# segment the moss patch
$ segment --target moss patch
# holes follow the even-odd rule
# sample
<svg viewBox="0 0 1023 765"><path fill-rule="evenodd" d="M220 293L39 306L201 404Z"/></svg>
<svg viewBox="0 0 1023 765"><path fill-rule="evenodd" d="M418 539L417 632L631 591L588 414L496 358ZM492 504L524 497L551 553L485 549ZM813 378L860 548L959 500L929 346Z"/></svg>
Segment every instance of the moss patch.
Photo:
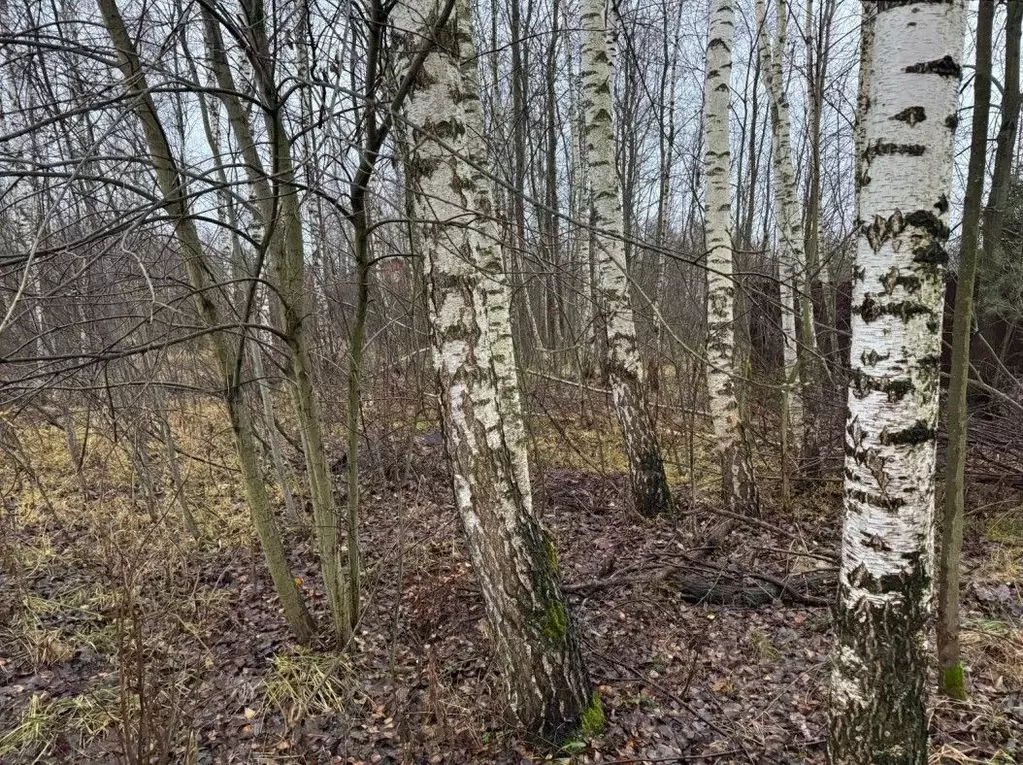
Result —
<svg viewBox="0 0 1023 765"><path fill-rule="evenodd" d="M548 605L543 624L543 631L545 636L552 642L559 642L564 640L567 633L567 615L563 604L558 601L553 601Z"/></svg>
<svg viewBox="0 0 1023 765"><path fill-rule="evenodd" d="M943 693L950 697L962 701L966 701L967 695L965 681L965 674L961 661L957 663L945 670L942 676L941 685L941 689Z"/></svg>
<svg viewBox="0 0 1023 765"><path fill-rule="evenodd" d="M559 557L552 536L549 532L543 532L543 543L546 556L551 573L557 573L559 569Z"/></svg>
<svg viewBox="0 0 1023 765"><path fill-rule="evenodd" d="M598 691L594 691L590 704L583 712L580 717L580 730L582 735L586 737L592 737L600 735L603 731L606 723L601 697Z"/></svg>

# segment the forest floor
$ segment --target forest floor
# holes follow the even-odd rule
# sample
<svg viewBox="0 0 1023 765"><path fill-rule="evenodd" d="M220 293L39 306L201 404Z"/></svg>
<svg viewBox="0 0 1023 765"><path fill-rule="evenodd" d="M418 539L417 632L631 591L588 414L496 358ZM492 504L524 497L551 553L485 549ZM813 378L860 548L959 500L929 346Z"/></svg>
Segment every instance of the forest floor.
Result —
<svg viewBox="0 0 1023 765"><path fill-rule="evenodd" d="M586 660L601 697L608 726L598 739L573 741L553 754L531 744L505 719L500 680L490 659L481 600L453 508L439 438L424 437L402 470L365 469L362 518L367 593L355 647L345 654L295 647L283 622L229 471L214 466L227 460L225 441L186 477L210 541L195 544L179 526L173 501L161 502L159 523L138 508L136 485L114 468L116 449L93 449L84 467L107 478L83 487L58 457L61 432L46 425L22 438L23 470L0 469L4 514L0 553L0 762L86 763L162 761L190 763L805 763L822 762L831 628L828 581L837 549L841 505L837 482L803 495L784 513L768 499L758 524L731 522L681 488L678 518L634 518L623 508L624 480L573 467L550 467L536 473L537 503L556 538L563 577ZM963 640L972 694L968 704L933 699L930 719L935 763L1023 763L1023 496L1015 489L995 491L996 503L972 493L964 563ZM321 618L325 615L308 538L292 530L291 562ZM797 582L818 582L817 591L801 590Z"/></svg>

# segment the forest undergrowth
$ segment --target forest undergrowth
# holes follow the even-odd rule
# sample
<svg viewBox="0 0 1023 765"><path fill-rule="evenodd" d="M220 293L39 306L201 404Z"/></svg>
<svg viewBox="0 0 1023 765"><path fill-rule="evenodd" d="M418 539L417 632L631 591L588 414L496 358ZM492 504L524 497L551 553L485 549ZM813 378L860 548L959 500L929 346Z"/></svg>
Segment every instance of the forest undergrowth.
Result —
<svg viewBox="0 0 1023 765"><path fill-rule="evenodd" d="M551 752L521 735L505 718L502 686L489 652L486 619L451 498L441 440L429 416L397 437L378 424L362 467L366 606L351 650L295 646L278 609L235 477L229 431L223 414L211 405L181 403L172 423L182 457L181 493L174 491L162 451L153 448L151 484L143 486L120 442L91 434L80 469L69 463L61 429L43 419L19 428L18 443L0 468L3 503L0 608L0 762L347 763L590 762L823 763L832 595L842 500L838 481L796 491L783 511L775 482L765 480L763 515L747 523L721 514L709 500L716 478L683 413L665 408L658 426L678 440L666 450L680 517L647 520L629 514L620 447L605 416L563 401L533 413L535 499L556 540L562 578L607 721L603 733ZM970 492L964 560L964 648L972 693L968 703L932 702L933 763L1018 763L1023 712L1023 501L1018 488L982 484ZM291 566L316 610L326 613L307 524L290 524L288 534ZM203 536L195 541L183 523L182 506L192 511ZM301 500L303 476L292 481Z"/></svg>

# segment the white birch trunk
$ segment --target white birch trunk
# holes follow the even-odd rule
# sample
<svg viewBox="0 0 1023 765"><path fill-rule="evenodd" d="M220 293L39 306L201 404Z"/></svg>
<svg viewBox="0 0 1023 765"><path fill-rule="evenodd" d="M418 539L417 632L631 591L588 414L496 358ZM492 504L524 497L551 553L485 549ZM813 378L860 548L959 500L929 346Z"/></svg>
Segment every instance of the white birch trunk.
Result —
<svg viewBox="0 0 1023 765"><path fill-rule="evenodd" d="M586 153L593 199L594 247L598 309L602 314L607 335L607 369L614 407L621 427L629 468L634 507L641 514L651 516L670 508L672 503L643 384L643 369L637 345L636 330L629 292L629 282L623 233L624 227L621 191L616 171L612 117L611 53L613 42L605 17L604 0L584 0L581 10L582 41L581 66Z"/></svg>
<svg viewBox="0 0 1023 765"><path fill-rule="evenodd" d="M957 97L963 41L962 0L939 2L877 2L874 61L869 76L869 105L865 111L865 145L861 168L861 218L854 281L851 363L845 468L845 516L836 625L840 642L833 669L829 761L836 764L895 763L922 765L928 760L925 707L927 666L925 643L931 605L935 454L945 251Z"/></svg>
<svg viewBox="0 0 1023 765"><path fill-rule="evenodd" d="M488 167L470 10L467 0L457 0L440 36L444 44L429 55L406 102L406 117L412 128L408 150L409 183L414 186L413 212L424 232L431 332L440 386L445 439L452 467L455 501L463 523L474 568L479 578L496 653L502 667L512 711L524 726L553 742L575 733L592 715L589 682L561 592L555 550L532 507L525 435L509 313L510 296L502 261L491 184L483 169ZM413 0L397 9L395 23L405 66L422 44L424 24L432 24L438 13L434 0Z"/></svg>
<svg viewBox="0 0 1023 765"><path fill-rule="evenodd" d="M732 0L714 0L711 9L707 63L705 133L707 288L707 372L710 409L722 471L722 493L725 504L733 509L748 511L756 508L757 502L750 458L743 437L741 417L735 389L735 362L733 257L730 231L731 221L729 124L731 60L734 35L734 9Z"/></svg>
<svg viewBox="0 0 1023 765"><path fill-rule="evenodd" d="M855 150L854 167L854 225L858 228L861 224L860 202L861 196L861 178L864 166L863 161L866 139L865 119L869 106L869 83L870 73L873 66L874 44L874 29L877 12L876 4L871 0L864 0L861 4L860 53L856 120L854 130L854 146Z"/></svg>
<svg viewBox="0 0 1023 765"><path fill-rule="evenodd" d="M757 0L758 50L761 74L771 102L772 140L771 162L774 180L774 199L779 245L779 280L783 342L783 364L786 387L784 392L786 423L791 435L788 442L797 454L801 449L803 432L803 411L798 353L798 336L796 323L797 307L794 301L798 293L796 286L798 275L806 270L803 249L802 217L798 208L797 193L789 135L790 130L787 99L784 93L782 59L787 21L787 2L778 0L778 30L773 52L769 46L766 24L766 0ZM809 301L799 296L800 307Z"/></svg>

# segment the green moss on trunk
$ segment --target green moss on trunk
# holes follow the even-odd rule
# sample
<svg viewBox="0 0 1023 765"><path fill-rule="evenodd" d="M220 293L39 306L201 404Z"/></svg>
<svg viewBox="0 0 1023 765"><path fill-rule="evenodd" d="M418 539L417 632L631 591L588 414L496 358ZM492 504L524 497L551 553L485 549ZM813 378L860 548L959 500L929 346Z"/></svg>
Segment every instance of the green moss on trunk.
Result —
<svg viewBox="0 0 1023 765"><path fill-rule="evenodd" d="M546 613L543 627L545 636L551 641L557 643L563 642L566 638L568 625L566 612L563 604L559 601L553 600L549 605Z"/></svg>
<svg viewBox="0 0 1023 765"><path fill-rule="evenodd" d="M548 564L552 574L556 574L559 570L559 557L552 536L549 531L544 531L542 538Z"/></svg>
<svg viewBox="0 0 1023 765"><path fill-rule="evenodd" d="M941 691L946 695L956 700L965 701L967 698L964 669L961 662L957 662L942 673L941 683Z"/></svg>

